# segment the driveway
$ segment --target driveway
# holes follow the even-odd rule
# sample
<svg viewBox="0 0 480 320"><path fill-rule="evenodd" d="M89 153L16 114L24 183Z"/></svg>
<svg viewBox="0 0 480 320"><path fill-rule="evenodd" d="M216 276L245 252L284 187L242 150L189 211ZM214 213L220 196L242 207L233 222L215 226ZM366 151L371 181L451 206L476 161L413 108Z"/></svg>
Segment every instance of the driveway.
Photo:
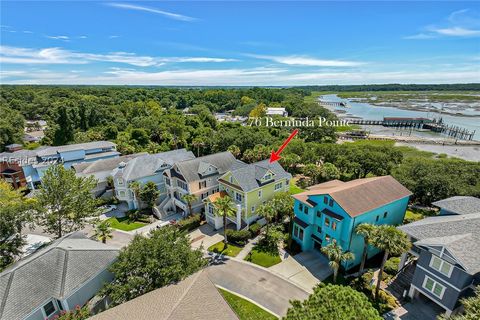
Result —
<svg viewBox="0 0 480 320"><path fill-rule="evenodd" d="M417 298L414 299L410 302L388 313L385 317L385 319L417 320L436 320L438 315L442 314L446 311L432 301L425 297L420 294Z"/></svg>
<svg viewBox="0 0 480 320"><path fill-rule="evenodd" d="M289 256L280 263L269 268L273 272L285 277L299 286L309 293L313 293L313 287L330 276L332 271L328 264L329 263L328 259L318 252L314 251L309 251L300 253L294 256Z"/></svg>
<svg viewBox="0 0 480 320"><path fill-rule="evenodd" d="M203 244L203 249L207 250L210 246L223 240L224 239L223 234L223 229L216 231L212 226L208 224L204 224L198 228L188 234L191 240L191 246L195 249L200 248Z"/></svg>
<svg viewBox="0 0 480 320"><path fill-rule="evenodd" d="M213 283L217 285L244 296L254 301L279 316L285 316L290 304L289 300L303 300L307 298L309 294L305 291L286 280L262 268L249 264L229 259L220 264L209 266L206 270Z"/></svg>

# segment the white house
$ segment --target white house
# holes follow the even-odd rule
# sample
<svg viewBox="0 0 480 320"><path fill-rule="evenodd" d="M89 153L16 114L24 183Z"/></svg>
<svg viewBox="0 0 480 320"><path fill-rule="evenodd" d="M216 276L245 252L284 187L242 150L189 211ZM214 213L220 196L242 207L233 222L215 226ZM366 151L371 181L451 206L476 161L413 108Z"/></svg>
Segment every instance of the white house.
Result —
<svg viewBox="0 0 480 320"><path fill-rule="evenodd" d="M86 238L81 233L73 233L57 240L45 248L38 251L19 261L0 273L0 320L43 320L52 318L63 310L71 310L77 306L82 306L95 296L105 283L112 281L113 276L107 269L118 256L118 249L109 246Z"/></svg>
<svg viewBox="0 0 480 320"><path fill-rule="evenodd" d="M288 117L288 113L285 108L273 108L269 107L268 109L267 107L266 115L268 116L279 115L284 117Z"/></svg>

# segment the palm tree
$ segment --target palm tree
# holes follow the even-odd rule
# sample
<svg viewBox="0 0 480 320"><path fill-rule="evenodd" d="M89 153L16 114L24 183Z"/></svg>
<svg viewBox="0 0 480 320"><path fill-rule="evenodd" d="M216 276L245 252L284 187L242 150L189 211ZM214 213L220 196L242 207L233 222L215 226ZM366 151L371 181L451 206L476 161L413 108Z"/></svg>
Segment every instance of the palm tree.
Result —
<svg viewBox="0 0 480 320"><path fill-rule="evenodd" d="M110 225L108 221L103 221L96 224L94 233L94 237L98 240L105 244L107 240L112 238L112 231L110 227Z"/></svg>
<svg viewBox="0 0 480 320"><path fill-rule="evenodd" d="M355 233L363 237L364 242L364 246L363 250L362 259L359 271L359 275L362 275L364 270L365 265L367 258L368 251L368 247L370 243L370 239L375 229L375 226L371 224L365 223L363 223L356 226Z"/></svg>
<svg viewBox="0 0 480 320"><path fill-rule="evenodd" d="M129 188L132 189L134 197L134 202L136 202L138 207L140 207L139 200L138 201L141 188L141 186L139 182L138 181L134 181L129 184Z"/></svg>
<svg viewBox="0 0 480 320"><path fill-rule="evenodd" d="M257 213L261 216L265 218L266 222L266 232L268 235L269 224L271 223L272 219L276 217L277 213L274 206L271 204L267 203L258 208L258 209Z"/></svg>
<svg viewBox="0 0 480 320"><path fill-rule="evenodd" d="M326 255L330 261L329 264L333 271L333 281L335 284L337 280L338 270L342 262L354 259L354 254L350 252L344 252L340 245L339 246L334 238L331 243L324 247L320 250Z"/></svg>
<svg viewBox="0 0 480 320"><path fill-rule="evenodd" d="M186 202L189 209L189 214L192 214L192 203L196 201L198 197L192 194L186 194L182 196L182 199Z"/></svg>
<svg viewBox="0 0 480 320"><path fill-rule="evenodd" d="M377 299L379 295L380 283L381 283L385 264L390 254L395 255L399 255L406 252L410 249L411 245L407 235L402 231L390 225L382 225L377 227L376 225L375 230L371 236L371 243L377 248L384 251L384 255L378 276L375 292L375 296Z"/></svg>
<svg viewBox="0 0 480 320"><path fill-rule="evenodd" d="M216 210L216 214L223 217L224 239L224 247L228 246L227 245L227 236L226 232L227 222L227 216L234 216L236 212L236 208L234 203L231 197L227 195L226 195L214 201L214 206Z"/></svg>

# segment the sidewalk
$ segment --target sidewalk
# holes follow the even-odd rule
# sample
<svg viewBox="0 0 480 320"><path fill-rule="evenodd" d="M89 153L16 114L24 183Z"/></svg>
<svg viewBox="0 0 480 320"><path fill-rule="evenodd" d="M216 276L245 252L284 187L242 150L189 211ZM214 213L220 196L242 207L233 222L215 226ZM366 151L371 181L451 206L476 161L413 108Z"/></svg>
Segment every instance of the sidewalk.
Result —
<svg viewBox="0 0 480 320"><path fill-rule="evenodd" d="M235 258L242 260L244 260L248 255L253 248L258 242L261 236L262 235L259 235L254 238L249 240L248 242Z"/></svg>

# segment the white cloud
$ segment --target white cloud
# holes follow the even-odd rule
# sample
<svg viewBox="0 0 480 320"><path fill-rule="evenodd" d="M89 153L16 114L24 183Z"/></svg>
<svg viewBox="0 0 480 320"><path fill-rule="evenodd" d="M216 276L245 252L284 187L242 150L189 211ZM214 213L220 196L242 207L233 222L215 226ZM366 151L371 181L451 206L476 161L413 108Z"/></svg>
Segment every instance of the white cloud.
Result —
<svg viewBox="0 0 480 320"><path fill-rule="evenodd" d="M453 27L449 28L442 28L434 29L433 31L439 34L449 36L463 37L466 36L475 36L480 35L480 30L466 29L467 28L457 27Z"/></svg>
<svg viewBox="0 0 480 320"><path fill-rule="evenodd" d="M423 33L413 35L409 36L402 37L405 39L421 40L426 39L430 39L437 38L437 35L433 34L429 33L431 34Z"/></svg>
<svg viewBox="0 0 480 320"><path fill-rule="evenodd" d="M313 58L305 56L294 55L286 56L276 56L264 55L248 54L247 56L260 59L264 59L273 61L279 63L289 65L305 66L328 67L346 67L359 66L365 63L355 61L335 60L329 60Z"/></svg>
<svg viewBox="0 0 480 320"><path fill-rule="evenodd" d="M140 56L133 53L123 52L113 52L105 54L88 53L84 53L66 50L61 48L52 48L40 49L22 48L7 46L0 46L0 63L7 64L84 64L94 61L103 62L120 63L127 64L139 67L145 67L160 66L166 63L216 63L238 61L234 59L211 57L162 57Z"/></svg>
<svg viewBox="0 0 480 320"><path fill-rule="evenodd" d="M148 12L158 14L175 20L186 21L194 21L198 19L184 15L170 12L148 7L130 4L122 3L107 3L106 5L117 8L140 11Z"/></svg>
<svg viewBox="0 0 480 320"><path fill-rule="evenodd" d="M47 35L44 37L48 37L47 38L56 40L69 41L70 39L70 37L63 35L53 36Z"/></svg>
<svg viewBox="0 0 480 320"><path fill-rule="evenodd" d="M115 35L110 35L109 38L112 39L118 38L121 36Z"/></svg>
<svg viewBox="0 0 480 320"><path fill-rule="evenodd" d="M80 39L84 39L89 38L85 35L82 35L78 37Z"/></svg>

